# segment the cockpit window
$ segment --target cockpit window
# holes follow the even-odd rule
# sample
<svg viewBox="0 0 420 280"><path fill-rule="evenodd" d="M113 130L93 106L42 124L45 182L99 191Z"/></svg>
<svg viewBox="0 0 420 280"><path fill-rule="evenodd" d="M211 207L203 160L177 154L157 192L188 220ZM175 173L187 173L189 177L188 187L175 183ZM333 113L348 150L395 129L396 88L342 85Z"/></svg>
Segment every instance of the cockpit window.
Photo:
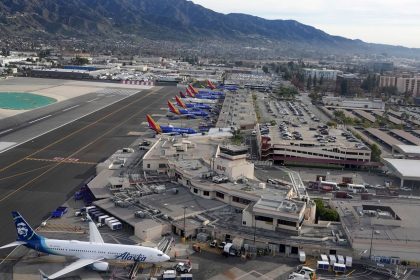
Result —
<svg viewBox="0 0 420 280"><path fill-rule="evenodd" d="M163 254L158 254L159 257L163 256Z"/></svg>

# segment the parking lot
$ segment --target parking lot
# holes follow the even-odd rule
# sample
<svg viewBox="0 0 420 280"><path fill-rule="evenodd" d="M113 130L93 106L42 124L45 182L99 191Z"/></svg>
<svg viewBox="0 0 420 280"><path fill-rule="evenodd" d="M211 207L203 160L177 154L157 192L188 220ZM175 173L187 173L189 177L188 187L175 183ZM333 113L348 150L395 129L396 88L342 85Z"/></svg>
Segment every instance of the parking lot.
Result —
<svg viewBox="0 0 420 280"><path fill-rule="evenodd" d="M320 124L322 120L319 114L314 114L308 104L304 103L299 100L293 101L285 101L277 100L265 93L257 93L257 103L259 107L261 119L260 123L269 123L276 120L276 123L285 122L289 124L294 127L299 127L303 125L312 126L316 126Z"/></svg>

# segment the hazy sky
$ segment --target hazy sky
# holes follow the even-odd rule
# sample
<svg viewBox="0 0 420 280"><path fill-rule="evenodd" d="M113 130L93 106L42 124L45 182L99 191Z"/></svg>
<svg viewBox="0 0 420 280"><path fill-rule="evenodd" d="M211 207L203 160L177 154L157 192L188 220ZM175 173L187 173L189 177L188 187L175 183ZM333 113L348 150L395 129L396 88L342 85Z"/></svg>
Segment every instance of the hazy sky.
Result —
<svg viewBox="0 0 420 280"><path fill-rule="evenodd" d="M250 14L269 19L294 19L305 24L311 25L333 35L339 35L353 39L361 39L367 42L382 43L420 48L420 0L326 0L193 0L193 2L222 13L229 13L233 12Z"/></svg>

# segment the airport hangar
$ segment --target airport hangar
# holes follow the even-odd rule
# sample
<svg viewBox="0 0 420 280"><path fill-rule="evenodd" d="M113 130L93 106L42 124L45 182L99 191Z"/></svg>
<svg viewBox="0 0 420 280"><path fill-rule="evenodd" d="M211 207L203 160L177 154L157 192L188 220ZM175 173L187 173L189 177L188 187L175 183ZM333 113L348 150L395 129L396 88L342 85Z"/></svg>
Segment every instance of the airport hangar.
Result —
<svg viewBox="0 0 420 280"><path fill-rule="evenodd" d="M383 161L384 164L388 169L391 173L400 179L400 187L416 187L420 186L420 159L420 146L408 145L393 145L392 151L395 158L384 158Z"/></svg>

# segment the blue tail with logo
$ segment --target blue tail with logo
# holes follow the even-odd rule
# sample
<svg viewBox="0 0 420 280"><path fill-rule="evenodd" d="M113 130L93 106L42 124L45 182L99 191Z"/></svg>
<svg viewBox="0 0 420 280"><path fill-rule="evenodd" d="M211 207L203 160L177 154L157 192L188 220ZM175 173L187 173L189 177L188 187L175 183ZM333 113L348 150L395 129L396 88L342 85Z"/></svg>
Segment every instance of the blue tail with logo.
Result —
<svg viewBox="0 0 420 280"><path fill-rule="evenodd" d="M17 240L20 241L26 241L24 242L33 241L38 241L41 239L40 238L31 227L20 214L19 212L13 211L12 214L15 224L18 237Z"/></svg>

